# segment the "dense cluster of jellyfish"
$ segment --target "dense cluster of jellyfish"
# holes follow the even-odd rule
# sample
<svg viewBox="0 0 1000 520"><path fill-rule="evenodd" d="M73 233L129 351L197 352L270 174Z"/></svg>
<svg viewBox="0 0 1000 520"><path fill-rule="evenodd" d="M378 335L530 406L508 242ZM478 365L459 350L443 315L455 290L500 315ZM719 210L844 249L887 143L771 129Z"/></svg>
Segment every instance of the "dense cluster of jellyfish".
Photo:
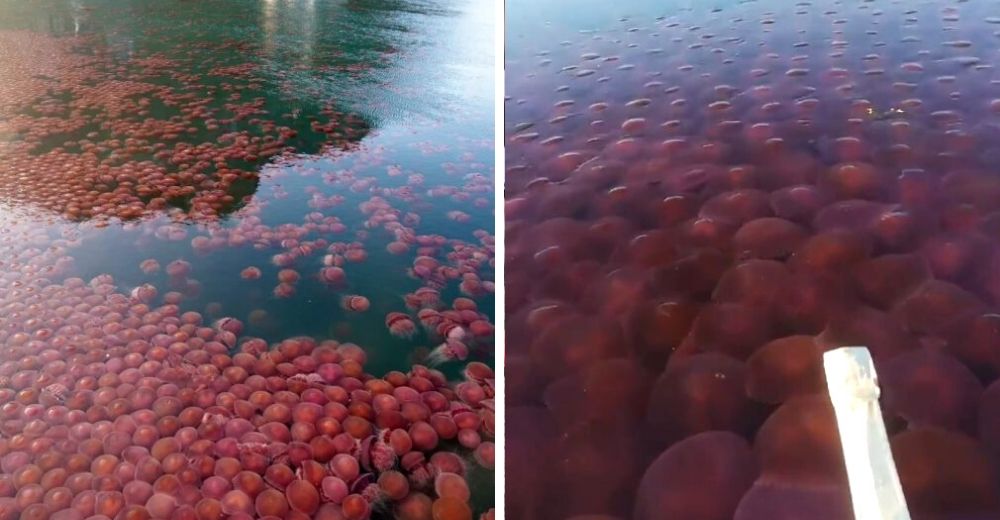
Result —
<svg viewBox="0 0 1000 520"><path fill-rule="evenodd" d="M267 105L261 93L270 79L254 62L230 63L192 54L180 62L175 56L130 54L124 60L92 37L54 38L28 31L0 31L0 239L0 518L66 520L303 518L336 519L470 520L486 507L474 503L469 477L494 465L494 388L491 361L493 328L490 314L478 308L493 292L494 243L491 232L477 229L468 241L420 231L422 218L435 211L457 223L469 221L468 211L490 207L492 183L470 156L464 164L444 163L445 174L464 175L458 185L432 186L421 173L391 163L391 152L357 143L370 132L362 118L328 105L305 115ZM263 309L232 317L221 302L199 308L198 297L208 284L226 284L237 293L252 285L267 285L272 305L294 299L304 283L322 287L348 318L391 307L385 318L385 335L434 343L420 363L376 377L364 369L370 353L357 345L328 338L294 337L269 342L244 332L267 316ZM136 285L81 269L78 251L111 230L127 230L137 243L118 243L125 257L151 243L176 245L182 256L143 258L134 268L150 280ZM374 246L402 259L415 290L386 303L359 291L352 265L365 262ZM247 251L267 252L270 262L240 265L229 279L196 278L213 255L239 257ZM308 198L299 222L268 213L269 204L301 190ZM446 364L460 380L449 381L439 366ZM305 180L285 189L280 180ZM267 185L271 193L250 195ZM325 159L333 169L315 167ZM438 199L454 204L435 208ZM303 150L307 141L321 149Z"/></svg>
<svg viewBox="0 0 1000 520"><path fill-rule="evenodd" d="M197 312L180 312L176 304L153 307L116 291L110 276L52 283L40 276L47 254L30 249L13 260L22 273L3 276L11 292L3 299L3 360L0 364L0 454L0 517L11 519L131 519L310 518L363 520L384 512L403 519L471 519L464 451L471 452L477 464L493 469L493 372L487 365L475 361L464 368L465 381L452 386L439 371L415 364L408 373L395 371L378 378L364 372L365 352L354 344L291 337L270 349L262 339L242 337L242 322L228 317L207 325ZM23 238L7 232L5 242Z"/></svg>
<svg viewBox="0 0 1000 520"><path fill-rule="evenodd" d="M761 2L681 13L654 20L619 20L612 30L584 31L571 40L543 42L530 53L507 58L506 201L506 514L517 519L752 520L853 518L839 437L823 377L821 354L832 347L863 345L870 349L880 375L881 403L903 491L914 519L983 519L1000 517L1000 175L1000 76L997 71L1000 25L993 3Z"/></svg>

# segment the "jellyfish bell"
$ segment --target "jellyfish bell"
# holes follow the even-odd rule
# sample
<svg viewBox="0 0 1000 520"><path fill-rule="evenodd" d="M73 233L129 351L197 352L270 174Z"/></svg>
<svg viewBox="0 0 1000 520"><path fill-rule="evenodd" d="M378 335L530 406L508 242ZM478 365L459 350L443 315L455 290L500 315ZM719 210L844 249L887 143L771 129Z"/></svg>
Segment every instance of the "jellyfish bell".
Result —
<svg viewBox="0 0 1000 520"><path fill-rule="evenodd" d="M959 431L973 432L976 421L977 408L983 388L972 372L957 360L946 354L924 348L901 354L884 363L879 371L886 413L899 415L913 428L923 426L934 426Z"/></svg>
<svg viewBox="0 0 1000 520"><path fill-rule="evenodd" d="M965 513L988 513L996 515L1000 506L995 490L998 484L995 468L991 466L982 447L978 441L963 434L932 427L909 429L890 438L890 443L903 491L910 511L915 515L955 515Z"/></svg>
<svg viewBox="0 0 1000 520"><path fill-rule="evenodd" d="M751 520L761 518L780 520L789 520L803 518L814 518L818 520L846 520L854 517L849 491L846 485L816 484L797 482L773 481L763 478L757 479L740 501L733 518L739 520Z"/></svg>
<svg viewBox="0 0 1000 520"><path fill-rule="evenodd" d="M580 315L569 315L552 323L537 335L530 348L530 357L537 370L552 377L570 373L603 359L611 357L616 345L621 343L621 331L618 325L605 318L588 317Z"/></svg>
<svg viewBox="0 0 1000 520"><path fill-rule="evenodd" d="M891 311L892 315L909 329L917 333L930 334L940 334L952 323L964 314L984 311L984 302L975 295L955 284L940 280L932 279L924 282L906 296L898 301Z"/></svg>
<svg viewBox="0 0 1000 520"><path fill-rule="evenodd" d="M545 389L543 400L553 416L563 430L571 430L581 424L602 425L636 425L645 413L644 397L649 386L647 378L635 362L620 358L607 360L584 369L581 373L566 376L553 382ZM587 395L592 397L582 401L575 397L581 395Z"/></svg>
<svg viewBox="0 0 1000 520"><path fill-rule="evenodd" d="M733 245L736 256L742 258L777 259L784 258L797 248L801 242L805 240L807 233L803 228L789 221L773 217L766 217L749 221L739 228L733 237Z"/></svg>
<svg viewBox="0 0 1000 520"><path fill-rule="evenodd" d="M746 391L748 396L759 402L770 404L779 404L797 395L820 393L824 388L822 369L821 351L812 336L791 336L771 341L755 352L747 361Z"/></svg>
<svg viewBox="0 0 1000 520"><path fill-rule="evenodd" d="M743 433L751 431L758 420L759 412L744 394L745 367L742 362L719 353L704 353L694 355L670 364L654 384L649 396L645 422L657 445L663 445L702 431L721 430ZM709 407L703 403L713 403Z"/></svg>
<svg viewBox="0 0 1000 520"><path fill-rule="evenodd" d="M367 311L370 306L370 302L366 297L358 295L349 295L342 298L341 305L345 310L356 312L362 312Z"/></svg>
<svg viewBox="0 0 1000 520"><path fill-rule="evenodd" d="M902 298L911 292L918 286L930 278L931 274L929 267L926 262L921 256L914 254L888 254L869 259L861 262L854 267L854 280L862 297L877 307L883 309L889 309Z"/></svg>
<svg viewBox="0 0 1000 520"><path fill-rule="evenodd" d="M718 519L722 520L732 518L740 499L753 483L757 473L757 465L750 447L742 437L731 432L709 431L691 436L675 444L659 455L645 471L639 484L634 507L633 518L642 520L676 518Z"/></svg>

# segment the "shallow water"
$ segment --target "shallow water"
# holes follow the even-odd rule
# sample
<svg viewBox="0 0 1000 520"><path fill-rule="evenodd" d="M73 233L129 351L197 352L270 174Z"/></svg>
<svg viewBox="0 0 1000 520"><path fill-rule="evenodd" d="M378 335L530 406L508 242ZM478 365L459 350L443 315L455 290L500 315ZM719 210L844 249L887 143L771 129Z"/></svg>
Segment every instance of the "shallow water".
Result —
<svg viewBox="0 0 1000 520"><path fill-rule="evenodd" d="M1000 176L996 168L1000 83L996 70L1000 23L993 2L756 2L737 2L545 4L515 3L508 6L505 113L506 284L507 512L517 518L697 518L701 519L852 518L839 442L822 375L821 352L841 346L864 345L871 349L882 383L882 408L905 495L913 518L992 518L1000 513L1000 491L996 401L1000 363L997 336ZM558 461L550 472L534 471L538 459Z"/></svg>
<svg viewBox="0 0 1000 520"><path fill-rule="evenodd" d="M147 4L117 1L0 3L0 239L4 258L0 266L0 305L3 309L3 401L22 403L4 429L4 454L22 450L8 442L27 419L15 417L52 382L68 386L67 403L86 390L71 383L87 370L68 368L96 352L65 351L63 345L87 340L113 357L136 348L134 328L152 308L160 334L194 336L190 323L222 333L220 317L239 319L237 338L215 336L235 354L254 337L276 346L289 338L309 337L308 345L331 339L340 359L356 359L376 378L395 370L417 376L430 363L452 382L443 388L447 397L471 360L492 366L493 269L492 10L474 1L396 2L332 1L191 2L180 0ZM431 451L456 450L465 458L476 516L492 506L492 474L453 440L444 440ZM45 373L53 362L63 368L28 385L15 374L36 368ZM454 303L469 312L419 320L420 307L447 311ZM448 346L444 337L451 326L465 331L461 353ZM412 294L423 286L438 291L440 303L413 301ZM380 499L373 517L392 517L397 503ZM392 333L387 318L412 322L412 333ZM342 265L342 281L320 280L322 269ZM260 269L258 280L240 277L248 266ZM52 349L39 367L32 355ZM187 367L158 358L169 371ZM434 264L414 274L414 261ZM301 348L287 346L289 362ZM168 382L184 390L185 381Z"/></svg>

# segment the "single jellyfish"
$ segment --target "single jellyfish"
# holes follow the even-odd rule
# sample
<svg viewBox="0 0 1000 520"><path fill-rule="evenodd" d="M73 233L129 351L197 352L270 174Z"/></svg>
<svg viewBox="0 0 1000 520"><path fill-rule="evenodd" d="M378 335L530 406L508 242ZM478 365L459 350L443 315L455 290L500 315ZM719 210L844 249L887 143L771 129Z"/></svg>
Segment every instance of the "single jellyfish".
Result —
<svg viewBox="0 0 1000 520"><path fill-rule="evenodd" d="M550 492L555 492L548 474L537 470L540 463L552 465L555 455L554 444L556 436L556 427L548 411L544 407L528 406L511 407L506 410L506 428L518 434L508 436L505 449L506 467L510 474L519 477L506 479L505 486L506 511L510 518L530 518L535 519L552 518L544 514L557 505L557 501L550 500Z"/></svg>
<svg viewBox="0 0 1000 520"><path fill-rule="evenodd" d="M1000 374L1000 314L989 312L985 313L972 313L962 316L955 320L945 333L947 351L953 356L964 364L984 382L994 381Z"/></svg>
<svg viewBox="0 0 1000 520"><path fill-rule="evenodd" d="M609 318L576 314L566 316L551 323L535 337L530 349L530 356L537 372L552 378L575 372L603 359L614 357L624 353L623 334L620 326Z"/></svg>
<svg viewBox="0 0 1000 520"><path fill-rule="evenodd" d="M656 381L650 393L646 416L646 423L655 445L662 446L696 433L713 430L725 430L748 435L757 422L759 413L756 407L745 395L745 367L742 362L718 353L704 353L694 355L677 362L672 362Z"/></svg>
<svg viewBox="0 0 1000 520"><path fill-rule="evenodd" d="M872 247L870 239L862 233L845 229L835 229L817 234L806 240L792 255L789 261L790 267L797 272L804 272L821 273L849 269L869 256Z"/></svg>
<svg viewBox="0 0 1000 520"><path fill-rule="evenodd" d="M626 333L633 350L651 368L662 369L671 354L681 343L687 335L699 311L699 304L678 299L657 299L643 301L634 306L626 319Z"/></svg>
<svg viewBox="0 0 1000 520"><path fill-rule="evenodd" d="M819 185L833 193L840 199L876 199L882 195L891 179L888 172L880 171L877 167L867 163L859 162L850 162L838 164L830 168L825 175L819 179Z"/></svg>
<svg viewBox="0 0 1000 520"><path fill-rule="evenodd" d="M826 394L795 396L781 405L764 423L758 431L754 443L754 450L761 464L762 476L770 480L785 483L834 484L846 483L846 474L838 428L833 408Z"/></svg>
<svg viewBox="0 0 1000 520"><path fill-rule="evenodd" d="M789 284L791 273L783 263L773 260L752 259L741 262L725 272L719 281L712 295L712 302L728 302L739 303L766 308L771 308L778 298L781 288Z"/></svg>
<svg viewBox="0 0 1000 520"><path fill-rule="evenodd" d="M736 232L732 240L733 251L738 258L782 259L798 248L801 243L805 241L808 235L806 229L788 220L775 217L766 217L749 221L742 225Z"/></svg>
<svg viewBox="0 0 1000 520"><path fill-rule="evenodd" d="M708 431L693 435L673 445L658 456L646 470L638 487L633 514L633 520L731 520L741 498L756 478L758 469L752 450L745 439L731 432L717 431Z"/></svg>
<svg viewBox="0 0 1000 520"><path fill-rule="evenodd" d="M871 227L876 218L886 211L886 205L864 200L851 199L835 202L818 211L812 222L812 227L817 231L830 231L836 229L842 229L854 231L863 231Z"/></svg>
<svg viewBox="0 0 1000 520"><path fill-rule="evenodd" d="M826 193L812 185L798 185L782 188L770 194L770 206L776 216L796 223L805 224L811 223L817 212L829 203L829 198Z"/></svg>
<svg viewBox="0 0 1000 520"><path fill-rule="evenodd" d="M985 305L977 296L952 283L941 280L932 279L926 281L897 303L891 311L892 315L909 330L921 334L940 334L957 319L969 312L983 312Z"/></svg>
<svg viewBox="0 0 1000 520"><path fill-rule="evenodd" d="M841 309L831 315L826 327L817 338L817 342L824 350L846 346L864 346L868 348L876 362L884 361L917 347L919 343L916 338L905 329L888 313L860 304Z"/></svg>
<svg viewBox="0 0 1000 520"><path fill-rule="evenodd" d="M979 442L963 434L932 427L923 427L905 431L893 436L890 441L893 456L910 512L916 518L938 514L985 513L1000 514L1000 496L996 471Z"/></svg>
<svg viewBox="0 0 1000 520"><path fill-rule="evenodd" d="M771 216L772 212L768 193L763 191L750 189L742 189L721 193L706 201L702 206L699 212L699 217L717 219L739 226L745 223L755 219Z"/></svg>
<svg viewBox="0 0 1000 520"><path fill-rule="evenodd" d="M881 309L887 309L932 276L926 262L920 255L912 254L887 254L863 261L856 265L854 272L854 280L860 296L873 305Z"/></svg>
<svg viewBox="0 0 1000 520"><path fill-rule="evenodd" d="M770 309L738 303L714 303L704 306L692 326L691 337L701 352L720 352L738 359L744 360L758 348L771 339L774 331L773 315Z"/></svg>
<svg viewBox="0 0 1000 520"><path fill-rule="evenodd" d="M790 333L815 335L822 331L832 316L846 308L857 304L849 290L849 285L843 274L839 273L793 273L786 282L779 285L776 289L774 312L777 326Z"/></svg>
<svg viewBox="0 0 1000 520"><path fill-rule="evenodd" d="M579 373L563 377L549 384L544 393L543 400L556 421L565 432L579 427L611 424L634 427L642 417L645 410L645 401L650 385L648 378L642 367L635 361L624 358L617 358L599 362L586 368Z"/></svg>
<svg viewBox="0 0 1000 520"><path fill-rule="evenodd" d="M701 247L668 263L650 267L649 288L654 294L665 297L684 297L694 300L703 298L708 299L717 285L720 279L731 264L731 260L718 249Z"/></svg>
<svg viewBox="0 0 1000 520"><path fill-rule="evenodd" d="M797 335L777 339L768 343L755 352L747 361L746 391L749 397L762 403L771 404L780 404L795 396L819 393L825 390L822 361L822 352L812 336Z"/></svg>
<svg viewBox="0 0 1000 520"><path fill-rule="evenodd" d="M977 407L983 388L972 372L961 363L947 354L925 348L901 354L882 364L879 372L880 384L883 394L883 405L886 414L895 414L907 421L909 427L934 426L971 433L975 429Z"/></svg>
<svg viewBox="0 0 1000 520"><path fill-rule="evenodd" d="M638 431L635 427L605 426L578 428L559 435L556 447L556 452L546 476L552 480L553 489L557 489L563 498L556 505L556 514L551 517L558 518L595 511L624 514L632 504L633 494L642 472L642 444L637 437Z"/></svg>
<svg viewBox="0 0 1000 520"><path fill-rule="evenodd" d="M776 481L763 477L757 480L741 500L733 516L733 520L854 520L854 514L848 487L845 485Z"/></svg>

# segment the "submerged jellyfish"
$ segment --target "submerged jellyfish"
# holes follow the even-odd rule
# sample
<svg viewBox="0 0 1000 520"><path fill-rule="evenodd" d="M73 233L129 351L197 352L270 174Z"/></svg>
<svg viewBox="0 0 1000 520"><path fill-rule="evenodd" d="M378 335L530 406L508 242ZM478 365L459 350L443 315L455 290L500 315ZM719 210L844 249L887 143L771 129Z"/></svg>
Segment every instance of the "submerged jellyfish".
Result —
<svg viewBox="0 0 1000 520"><path fill-rule="evenodd" d="M402 338L411 338L417 331L416 325L408 315L397 312L392 312L387 315L385 321L387 327L393 335Z"/></svg>
<svg viewBox="0 0 1000 520"><path fill-rule="evenodd" d="M744 433L750 432L758 418L758 410L746 396L744 385L746 368L742 362L718 353L706 353L692 356L667 367L654 384L650 393L646 416L646 423L657 445L661 446L702 431L723 430Z"/></svg>
<svg viewBox="0 0 1000 520"><path fill-rule="evenodd" d="M639 485L635 502L633 518L643 520L682 518L694 520L727 520L732 518L743 495L750 487L757 475L757 465L749 444L741 437L731 432L709 431L691 436L675 444L658 456L646 470Z"/></svg>
<svg viewBox="0 0 1000 520"><path fill-rule="evenodd" d="M358 295L349 295L343 297L341 301L341 306L346 310L356 312L362 312L367 311L370 306L370 302L366 297Z"/></svg>
<svg viewBox="0 0 1000 520"><path fill-rule="evenodd" d="M976 440L965 435L936 428L917 428L894 435L890 440L893 454L903 491L912 515L1000 514L1000 500L996 492L998 482L995 469L989 462L985 452Z"/></svg>

